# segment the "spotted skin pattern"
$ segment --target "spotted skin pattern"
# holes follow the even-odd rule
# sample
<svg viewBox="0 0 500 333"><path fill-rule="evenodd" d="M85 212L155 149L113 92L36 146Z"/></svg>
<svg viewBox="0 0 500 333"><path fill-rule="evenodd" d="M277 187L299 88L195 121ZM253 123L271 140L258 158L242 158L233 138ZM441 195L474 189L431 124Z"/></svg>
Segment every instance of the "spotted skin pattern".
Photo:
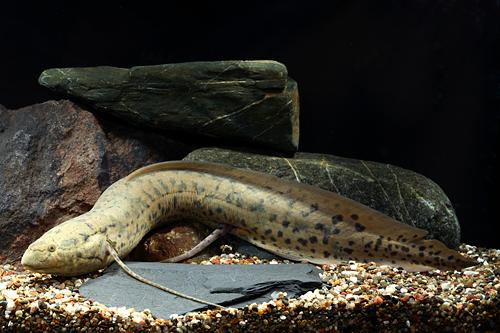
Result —
<svg viewBox="0 0 500 333"><path fill-rule="evenodd" d="M436 268L443 269L458 269L476 264L437 240L424 240L427 231L403 224L381 213L345 197L309 185L283 180L267 174L210 163L174 161L155 164L140 169L113 184L103 193L90 211L54 227L29 246L22 259L23 265L31 270L62 275L78 275L104 268L113 261L105 246L106 236L115 244L120 257L126 256L148 232L162 224L181 218L194 218L213 227L228 224L232 226L231 233L257 246L289 259L321 264L337 263L343 260L369 261L401 267L411 271L423 271Z"/></svg>

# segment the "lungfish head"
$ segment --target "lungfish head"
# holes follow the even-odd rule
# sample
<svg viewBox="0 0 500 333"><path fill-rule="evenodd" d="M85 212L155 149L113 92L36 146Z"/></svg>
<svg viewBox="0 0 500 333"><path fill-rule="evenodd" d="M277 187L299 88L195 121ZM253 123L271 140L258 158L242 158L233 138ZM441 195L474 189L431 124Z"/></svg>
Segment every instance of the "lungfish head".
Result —
<svg viewBox="0 0 500 333"><path fill-rule="evenodd" d="M106 251L106 241L105 237L102 233L90 232L85 227L85 223L78 223L74 221L82 217L77 217L53 228L44 234L37 240L30 245L23 255L21 262L25 268L36 272L47 273L65 276L70 276L88 273L105 267L109 256Z"/></svg>

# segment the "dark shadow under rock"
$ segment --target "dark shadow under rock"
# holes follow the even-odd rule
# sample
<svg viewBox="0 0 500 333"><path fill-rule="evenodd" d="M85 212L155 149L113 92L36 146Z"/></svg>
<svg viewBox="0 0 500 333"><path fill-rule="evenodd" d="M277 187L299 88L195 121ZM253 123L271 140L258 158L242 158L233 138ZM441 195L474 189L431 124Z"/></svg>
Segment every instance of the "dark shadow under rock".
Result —
<svg viewBox="0 0 500 333"><path fill-rule="evenodd" d="M212 232L212 228L195 220L187 219L174 222L153 230L145 236L127 257L127 259L132 261L153 262L157 262L180 255L191 249ZM211 257L216 255L220 255L222 247L230 246L231 251L237 252L248 257L255 256L261 259L278 259L278 256L256 246L228 233L216 241L198 254L183 262L189 262L198 263Z"/></svg>
<svg viewBox="0 0 500 333"><path fill-rule="evenodd" d="M312 265L306 264L271 265L204 265L127 262L126 264L135 272L148 279L182 293L225 306L238 308L254 303L269 301L273 292L285 291L291 298L321 287L322 283L319 277L321 270ZM206 308L206 305L169 294L149 285L140 282L127 275L117 264L113 264L105 271L103 276L90 280L80 287L81 294L85 296L108 306L124 307L132 307L139 310L148 309L157 317L168 319L171 314L181 314Z"/></svg>

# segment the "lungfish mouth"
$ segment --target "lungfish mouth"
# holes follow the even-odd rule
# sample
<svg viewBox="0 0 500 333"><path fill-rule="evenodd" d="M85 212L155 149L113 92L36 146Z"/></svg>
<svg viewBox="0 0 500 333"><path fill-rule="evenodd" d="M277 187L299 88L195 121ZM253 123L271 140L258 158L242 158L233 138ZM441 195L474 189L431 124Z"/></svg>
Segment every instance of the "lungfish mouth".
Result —
<svg viewBox="0 0 500 333"><path fill-rule="evenodd" d="M34 272L50 274L54 274L62 267L60 266L43 267L32 267L28 265L24 265L24 268Z"/></svg>
<svg viewBox="0 0 500 333"><path fill-rule="evenodd" d="M22 265L26 268L35 271L41 271L45 269L49 269L56 268L61 267L57 265L52 265L48 262L46 257L42 258L40 254L35 251L29 250L27 250L22 257L21 262Z"/></svg>

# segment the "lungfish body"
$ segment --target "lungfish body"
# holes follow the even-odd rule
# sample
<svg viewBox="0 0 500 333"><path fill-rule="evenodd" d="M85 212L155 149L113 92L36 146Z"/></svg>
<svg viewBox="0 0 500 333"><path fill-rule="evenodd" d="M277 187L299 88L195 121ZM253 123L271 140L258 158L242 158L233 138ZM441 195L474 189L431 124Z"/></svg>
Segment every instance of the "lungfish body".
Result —
<svg viewBox="0 0 500 333"><path fill-rule="evenodd" d="M312 186L284 180L267 174L210 163L190 162L165 162L144 167L111 185L100 197L92 209L88 212L54 227L29 246L22 259L23 266L31 270L62 275L78 275L104 268L114 261L106 249L106 238L113 242L120 257L126 256L150 230L175 219L190 217L215 227L226 224L232 225L231 233L255 245L285 258L319 264L332 264L344 260L369 261L401 267L414 271L434 269L458 269L475 264L438 241L422 239L428 232L401 223L381 213L359 203L331 192Z"/></svg>

